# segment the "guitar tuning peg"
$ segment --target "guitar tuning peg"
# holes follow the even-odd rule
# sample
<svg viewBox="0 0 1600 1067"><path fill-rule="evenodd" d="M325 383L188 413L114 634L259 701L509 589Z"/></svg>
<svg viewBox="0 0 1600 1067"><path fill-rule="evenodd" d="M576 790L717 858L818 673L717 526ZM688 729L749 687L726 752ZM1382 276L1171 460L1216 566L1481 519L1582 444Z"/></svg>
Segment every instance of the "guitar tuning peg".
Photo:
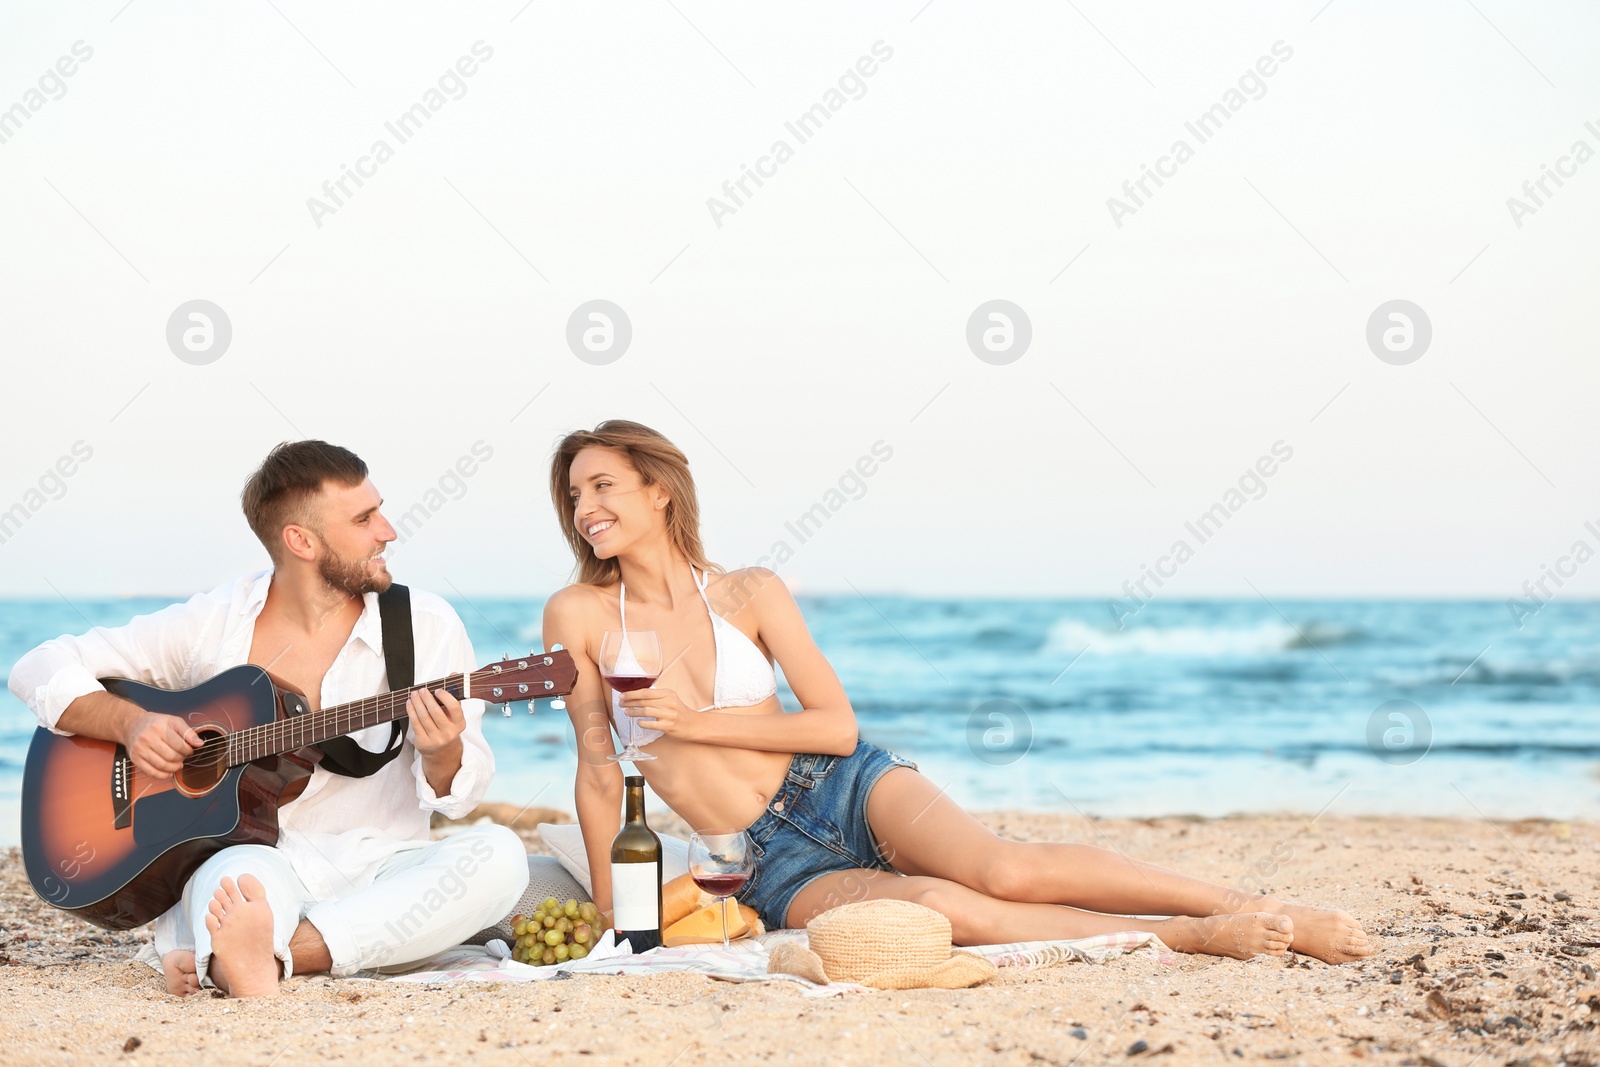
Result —
<svg viewBox="0 0 1600 1067"><path fill-rule="evenodd" d="M511 658L509 654L510 653L502 652L501 659L503 661L509 660Z"/></svg>
<svg viewBox="0 0 1600 1067"><path fill-rule="evenodd" d="M553 645L548 650L552 652L561 650L564 646L559 642Z"/></svg>
<svg viewBox="0 0 1600 1067"><path fill-rule="evenodd" d="M528 713L531 715L536 714L536 700L531 698L527 701Z"/></svg>
<svg viewBox="0 0 1600 1067"><path fill-rule="evenodd" d="M501 706L502 717L508 717L508 718L512 716L512 710L509 702Z"/></svg>
<svg viewBox="0 0 1600 1067"><path fill-rule="evenodd" d="M551 709L557 711L565 711L566 707L564 698L560 697L556 697L551 702Z"/></svg>

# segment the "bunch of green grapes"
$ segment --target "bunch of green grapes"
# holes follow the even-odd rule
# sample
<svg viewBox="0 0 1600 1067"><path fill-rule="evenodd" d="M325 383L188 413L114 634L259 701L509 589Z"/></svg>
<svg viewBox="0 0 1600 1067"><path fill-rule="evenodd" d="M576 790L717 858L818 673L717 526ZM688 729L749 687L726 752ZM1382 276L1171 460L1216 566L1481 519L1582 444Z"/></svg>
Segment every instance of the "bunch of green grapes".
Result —
<svg viewBox="0 0 1600 1067"><path fill-rule="evenodd" d="M517 915L513 919L514 938L513 957L516 961L533 965L547 965L585 957L605 932L605 920L594 904L570 899L563 903L551 896L534 909L530 916Z"/></svg>

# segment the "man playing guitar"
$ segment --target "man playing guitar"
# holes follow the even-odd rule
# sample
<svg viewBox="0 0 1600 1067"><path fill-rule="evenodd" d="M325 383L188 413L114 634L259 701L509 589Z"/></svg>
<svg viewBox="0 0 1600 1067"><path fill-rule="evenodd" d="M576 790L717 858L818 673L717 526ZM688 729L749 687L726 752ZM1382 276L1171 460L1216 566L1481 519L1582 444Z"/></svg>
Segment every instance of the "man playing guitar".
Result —
<svg viewBox="0 0 1600 1067"><path fill-rule="evenodd" d="M180 901L155 920L155 940L170 991L182 995L212 984L234 996L271 995L288 974L326 971L336 975L426 959L505 917L527 885L526 850L505 826L477 827L431 843L430 812L461 819L484 797L495 763L480 726L485 702L420 687L407 700L405 721L366 728L322 747L325 756L299 796L279 808L279 845L233 845L215 853L189 878ZM245 517L270 554L273 566L119 627L47 641L17 662L9 686L48 730L122 743L138 773L170 781L202 739L180 716L151 712L110 693L97 679L119 677L169 688L189 687L241 663L259 664L307 699L308 713L389 690L379 604L392 582L382 554L395 535L362 460L344 448L312 440L280 444L249 479L242 496ZM474 669L473 650L459 618L442 598L419 592L410 597L416 678L436 678Z"/></svg>

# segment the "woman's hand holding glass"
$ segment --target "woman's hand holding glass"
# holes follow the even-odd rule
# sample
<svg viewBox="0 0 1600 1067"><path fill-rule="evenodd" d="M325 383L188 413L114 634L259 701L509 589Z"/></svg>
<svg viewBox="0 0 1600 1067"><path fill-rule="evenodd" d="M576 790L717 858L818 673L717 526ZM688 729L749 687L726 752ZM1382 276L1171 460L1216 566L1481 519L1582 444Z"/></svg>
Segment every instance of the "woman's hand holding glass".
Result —
<svg viewBox="0 0 1600 1067"><path fill-rule="evenodd" d="M638 727L657 731L662 734L684 740L697 740L696 726L704 721L693 710L687 707L672 689L653 687L623 694L620 699L623 712L633 718Z"/></svg>
<svg viewBox="0 0 1600 1067"><path fill-rule="evenodd" d="M625 749L607 758L618 762L650 760L656 757L639 749L639 743L648 743L661 735L645 736L637 716L626 713L621 702L624 697L652 686L662 669L660 646L657 633L647 630L634 631L606 630L602 637L599 667L605 682L612 688L615 725Z"/></svg>

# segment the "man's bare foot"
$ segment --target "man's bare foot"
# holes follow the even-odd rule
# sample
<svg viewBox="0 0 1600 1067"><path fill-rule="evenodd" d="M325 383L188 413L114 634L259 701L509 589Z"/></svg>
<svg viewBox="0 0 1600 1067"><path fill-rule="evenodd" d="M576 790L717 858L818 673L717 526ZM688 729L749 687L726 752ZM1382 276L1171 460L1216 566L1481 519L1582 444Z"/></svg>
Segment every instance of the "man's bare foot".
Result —
<svg viewBox="0 0 1600 1067"><path fill-rule="evenodd" d="M166 980L168 993L179 996L186 996L199 991L195 952L186 950L173 950L162 957L162 970Z"/></svg>
<svg viewBox="0 0 1600 1067"><path fill-rule="evenodd" d="M254 875L245 874L236 885L232 878L224 877L210 904L205 921L211 936L213 952L209 972L214 982L234 997L262 996L277 994L280 968L273 946L273 918L263 885Z"/></svg>
<svg viewBox="0 0 1600 1067"><path fill-rule="evenodd" d="M1165 921L1159 934L1163 941L1177 951L1225 956L1237 959L1249 959L1258 954L1284 956L1299 932L1293 920L1283 915L1272 913L1244 913L1203 917L1178 916Z"/></svg>
<svg viewBox="0 0 1600 1067"><path fill-rule="evenodd" d="M1295 936L1291 951L1312 956L1329 964L1345 963L1371 955L1375 950L1360 924L1348 912L1287 903L1271 897L1258 902L1261 908L1288 916L1293 920Z"/></svg>

